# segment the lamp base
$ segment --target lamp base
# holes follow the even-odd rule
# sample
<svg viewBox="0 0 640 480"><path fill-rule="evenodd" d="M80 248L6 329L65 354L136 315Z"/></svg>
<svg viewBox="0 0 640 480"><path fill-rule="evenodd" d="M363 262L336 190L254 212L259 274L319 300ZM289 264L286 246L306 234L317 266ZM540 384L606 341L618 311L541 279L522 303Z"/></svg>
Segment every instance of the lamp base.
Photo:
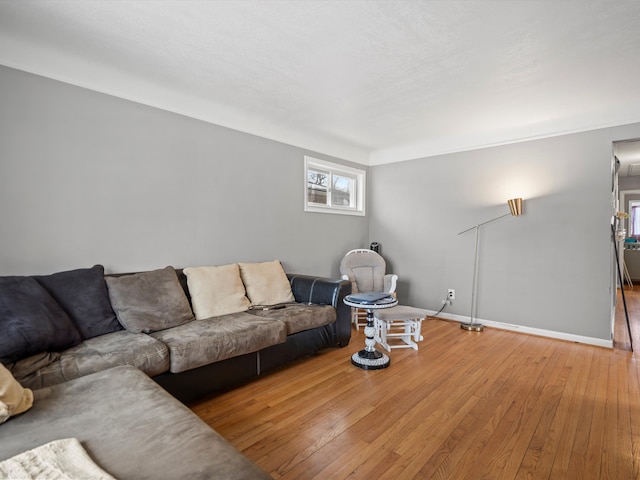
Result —
<svg viewBox="0 0 640 480"><path fill-rule="evenodd" d="M468 331L481 332L483 331L484 327L482 324L474 323L461 323L460 327L463 329Z"/></svg>

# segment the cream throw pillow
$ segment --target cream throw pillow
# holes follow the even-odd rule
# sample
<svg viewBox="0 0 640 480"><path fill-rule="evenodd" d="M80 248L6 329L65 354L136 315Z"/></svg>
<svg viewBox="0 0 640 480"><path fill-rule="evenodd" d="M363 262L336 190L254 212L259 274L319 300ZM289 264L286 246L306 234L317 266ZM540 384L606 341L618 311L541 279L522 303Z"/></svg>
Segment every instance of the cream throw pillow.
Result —
<svg viewBox="0 0 640 480"><path fill-rule="evenodd" d="M32 407L33 403L33 394L31 390L22 387L14 378L10 371L2 364L0 364L0 424L5 422L11 416L22 413Z"/></svg>
<svg viewBox="0 0 640 480"><path fill-rule="evenodd" d="M242 280L246 289L247 294L252 305L273 305L285 303L295 302L289 281L279 261L276 260L271 262L253 263L239 263Z"/></svg>
<svg viewBox="0 0 640 480"><path fill-rule="evenodd" d="M192 302L192 307L197 320L233 313L245 311L249 308L250 302L246 295L245 288L241 279L238 263L221 266L192 267L182 270L187 278L188 287Z"/></svg>

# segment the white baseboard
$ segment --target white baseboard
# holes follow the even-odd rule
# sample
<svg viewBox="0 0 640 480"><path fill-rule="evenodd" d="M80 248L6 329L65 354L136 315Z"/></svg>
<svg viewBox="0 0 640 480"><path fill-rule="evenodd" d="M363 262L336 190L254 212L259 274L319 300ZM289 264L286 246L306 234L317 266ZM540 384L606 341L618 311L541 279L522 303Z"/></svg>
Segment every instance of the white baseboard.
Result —
<svg viewBox="0 0 640 480"><path fill-rule="evenodd" d="M535 328L512 324L481 319L477 319L477 322L485 326L505 330L529 334L539 336L557 339L613 349L613 340L608 340L554 331ZM462 323L466 323L470 322L470 317L446 313L442 312L437 317L455 321ZM435 310L429 314L432 315L437 312Z"/></svg>

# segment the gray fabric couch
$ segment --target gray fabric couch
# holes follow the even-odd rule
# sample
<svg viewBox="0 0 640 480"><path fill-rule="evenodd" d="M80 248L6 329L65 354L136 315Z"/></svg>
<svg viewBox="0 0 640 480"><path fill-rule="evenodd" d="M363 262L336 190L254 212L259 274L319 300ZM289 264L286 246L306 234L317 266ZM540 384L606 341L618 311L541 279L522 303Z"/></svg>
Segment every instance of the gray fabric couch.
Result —
<svg viewBox="0 0 640 480"><path fill-rule="evenodd" d="M269 370L328 347L341 347L348 344L351 333L348 307L341 301L350 291L349 282L302 275L287 275L296 302L281 309L269 310L253 310L186 322L173 327L147 333L123 329L87 338L66 350L41 352L12 362L3 362L22 385L32 389L39 389L120 365L132 365L144 372L177 398L186 403L260 375ZM188 285L182 270L175 270L178 280L186 301L190 301Z"/></svg>
<svg viewBox="0 0 640 480"><path fill-rule="evenodd" d="M34 391L34 405L30 410L11 418L0 426L0 461L52 441L67 438L77 438L94 462L108 473L118 479L194 479L254 480L272 478L238 451L188 409L135 367L123 366L103 371Z"/></svg>
<svg viewBox="0 0 640 480"><path fill-rule="evenodd" d="M0 426L0 461L48 442L68 437L77 438L97 465L116 478L190 478L253 479L270 478L194 415L183 404L252 378L272 369L325 348L347 346L351 335L350 312L342 300L352 290L349 282L309 276L287 275L295 302L281 309L256 309L197 320L191 318L189 289L183 271L175 271L176 281L184 295L188 310L177 325L146 333L124 328L116 322L109 306L86 298L102 291L104 280L102 266L78 272L65 272L42 278L52 298L47 297L46 315L35 320L47 320L49 315L67 312L68 316L59 325L77 323L79 332L65 349L48 349L44 338L45 350L17 359L11 358L13 343L31 331L11 331L11 323L33 310L32 292L37 291L38 298L45 298L32 278L0 277L0 330L8 333L0 342L0 360L23 386L34 390L34 407ZM105 321L84 320L97 311ZM162 320L163 325L172 324L170 315ZM58 336L56 345L61 345L60 327L56 327ZM88 283L93 285L88 294L82 290Z"/></svg>

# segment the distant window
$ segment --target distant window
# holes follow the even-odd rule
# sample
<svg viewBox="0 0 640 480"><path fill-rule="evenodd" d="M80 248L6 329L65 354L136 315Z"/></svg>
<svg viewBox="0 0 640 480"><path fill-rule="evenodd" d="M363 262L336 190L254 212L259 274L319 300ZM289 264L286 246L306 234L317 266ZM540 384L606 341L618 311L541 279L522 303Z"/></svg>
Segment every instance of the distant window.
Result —
<svg viewBox="0 0 640 480"><path fill-rule="evenodd" d="M363 216L365 212L365 171L363 170L305 156L305 201L304 205L305 211L355 215Z"/></svg>
<svg viewBox="0 0 640 480"><path fill-rule="evenodd" d="M630 204L630 208L629 229L628 236L640 239L640 202L636 201L632 201Z"/></svg>

